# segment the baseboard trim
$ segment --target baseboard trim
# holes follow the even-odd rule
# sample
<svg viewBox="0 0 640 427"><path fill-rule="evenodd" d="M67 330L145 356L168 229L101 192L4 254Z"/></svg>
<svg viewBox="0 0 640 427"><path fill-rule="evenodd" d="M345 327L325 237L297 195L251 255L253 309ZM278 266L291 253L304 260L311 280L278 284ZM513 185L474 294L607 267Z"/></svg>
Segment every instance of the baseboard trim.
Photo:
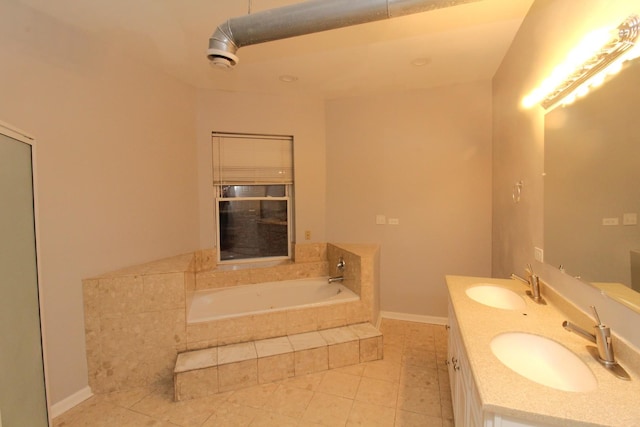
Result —
<svg viewBox="0 0 640 427"><path fill-rule="evenodd" d="M93 396L93 392L89 386L82 389L60 401L52 405L51 406L49 412L52 419L64 413L89 398Z"/></svg>
<svg viewBox="0 0 640 427"><path fill-rule="evenodd" d="M440 325L447 325L449 320L445 317L430 316L396 312L382 311L380 313L380 317L389 319L409 321L423 323L435 324Z"/></svg>

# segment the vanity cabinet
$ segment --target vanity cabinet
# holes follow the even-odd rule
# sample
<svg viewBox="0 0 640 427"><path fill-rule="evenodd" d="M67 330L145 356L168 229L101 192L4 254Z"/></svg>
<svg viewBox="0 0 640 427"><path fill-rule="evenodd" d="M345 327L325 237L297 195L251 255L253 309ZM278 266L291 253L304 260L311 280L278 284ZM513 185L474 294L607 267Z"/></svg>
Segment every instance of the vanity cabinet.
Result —
<svg viewBox="0 0 640 427"><path fill-rule="evenodd" d="M493 412L483 411L482 404L470 366L453 307L449 303L448 314L449 329L448 336L448 357L446 362L448 369L452 399L455 427L550 427L549 425L540 423L533 423Z"/></svg>
<svg viewBox="0 0 640 427"><path fill-rule="evenodd" d="M449 323L448 346L448 355L447 362L452 398L455 426L461 426L478 427L483 426L482 408L481 403L470 367L468 358L461 337L455 314L450 304L449 307Z"/></svg>

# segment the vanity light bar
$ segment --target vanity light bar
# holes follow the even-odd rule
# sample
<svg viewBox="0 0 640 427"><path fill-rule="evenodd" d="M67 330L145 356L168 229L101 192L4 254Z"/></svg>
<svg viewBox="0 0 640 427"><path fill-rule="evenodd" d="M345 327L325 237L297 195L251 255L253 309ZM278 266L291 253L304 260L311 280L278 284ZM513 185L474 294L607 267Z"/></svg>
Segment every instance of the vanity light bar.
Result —
<svg viewBox="0 0 640 427"><path fill-rule="evenodd" d="M543 108L547 109L561 102L565 104L571 103L576 97L585 95L589 91L589 87L594 87L602 83L607 74L614 74L621 69L623 62L639 55L638 49L633 49L640 34L640 16L633 15L620 24L614 32L594 32L575 50L571 52L566 62L557 67L550 76L537 88L524 98L522 103L525 108L529 108L539 103ZM586 50L597 48L596 52Z"/></svg>

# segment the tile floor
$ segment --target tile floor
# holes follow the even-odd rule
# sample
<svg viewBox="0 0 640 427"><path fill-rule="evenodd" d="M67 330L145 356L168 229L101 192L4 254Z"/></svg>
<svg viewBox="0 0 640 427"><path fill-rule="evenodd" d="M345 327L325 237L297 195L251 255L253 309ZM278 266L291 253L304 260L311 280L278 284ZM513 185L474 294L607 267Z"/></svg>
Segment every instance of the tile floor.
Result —
<svg viewBox="0 0 640 427"><path fill-rule="evenodd" d="M53 427L125 427L152 426L157 427L268 426L444 426L453 426L450 389L446 367L447 331L443 326L384 319L381 326L384 337L384 360L359 364L220 394L214 396L179 402L173 402L173 385L169 383L122 392L94 396L54 420Z"/></svg>

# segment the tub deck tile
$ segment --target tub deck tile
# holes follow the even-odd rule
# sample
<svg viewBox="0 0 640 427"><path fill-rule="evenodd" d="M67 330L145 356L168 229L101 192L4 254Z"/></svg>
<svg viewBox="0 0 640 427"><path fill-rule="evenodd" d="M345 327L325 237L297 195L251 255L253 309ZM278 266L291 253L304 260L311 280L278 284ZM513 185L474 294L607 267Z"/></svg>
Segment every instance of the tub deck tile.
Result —
<svg viewBox="0 0 640 427"><path fill-rule="evenodd" d="M328 345L332 345L341 344L358 340L358 336L348 327L340 327L320 331L319 332L326 341Z"/></svg>
<svg viewBox="0 0 640 427"><path fill-rule="evenodd" d="M260 340L255 342L256 351L257 351L258 358L262 358L267 357L289 353L293 353L293 348L289 339L286 336L280 337Z"/></svg>
<svg viewBox="0 0 640 427"><path fill-rule="evenodd" d="M216 347L186 352L179 354L175 366L174 373L179 373L199 369L217 366L218 362L218 348Z"/></svg>
<svg viewBox="0 0 640 427"><path fill-rule="evenodd" d="M382 358L382 334L370 324L359 324L241 343L184 352L178 355L174 372L175 399L179 401L270 382L305 374L357 364L364 361L377 360Z"/></svg>
<svg viewBox="0 0 640 427"><path fill-rule="evenodd" d="M293 335L289 335L289 339L293 347L294 351L300 351L313 349L328 346L326 341L319 332L307 332Z"/></svg>
<svg viewBox="0 0 640 427"><path fill-rule="evenodd" d="M218 347L218 365L222 365L258 359L254 342L244 342L246 343L232 344Z"/></svg>

